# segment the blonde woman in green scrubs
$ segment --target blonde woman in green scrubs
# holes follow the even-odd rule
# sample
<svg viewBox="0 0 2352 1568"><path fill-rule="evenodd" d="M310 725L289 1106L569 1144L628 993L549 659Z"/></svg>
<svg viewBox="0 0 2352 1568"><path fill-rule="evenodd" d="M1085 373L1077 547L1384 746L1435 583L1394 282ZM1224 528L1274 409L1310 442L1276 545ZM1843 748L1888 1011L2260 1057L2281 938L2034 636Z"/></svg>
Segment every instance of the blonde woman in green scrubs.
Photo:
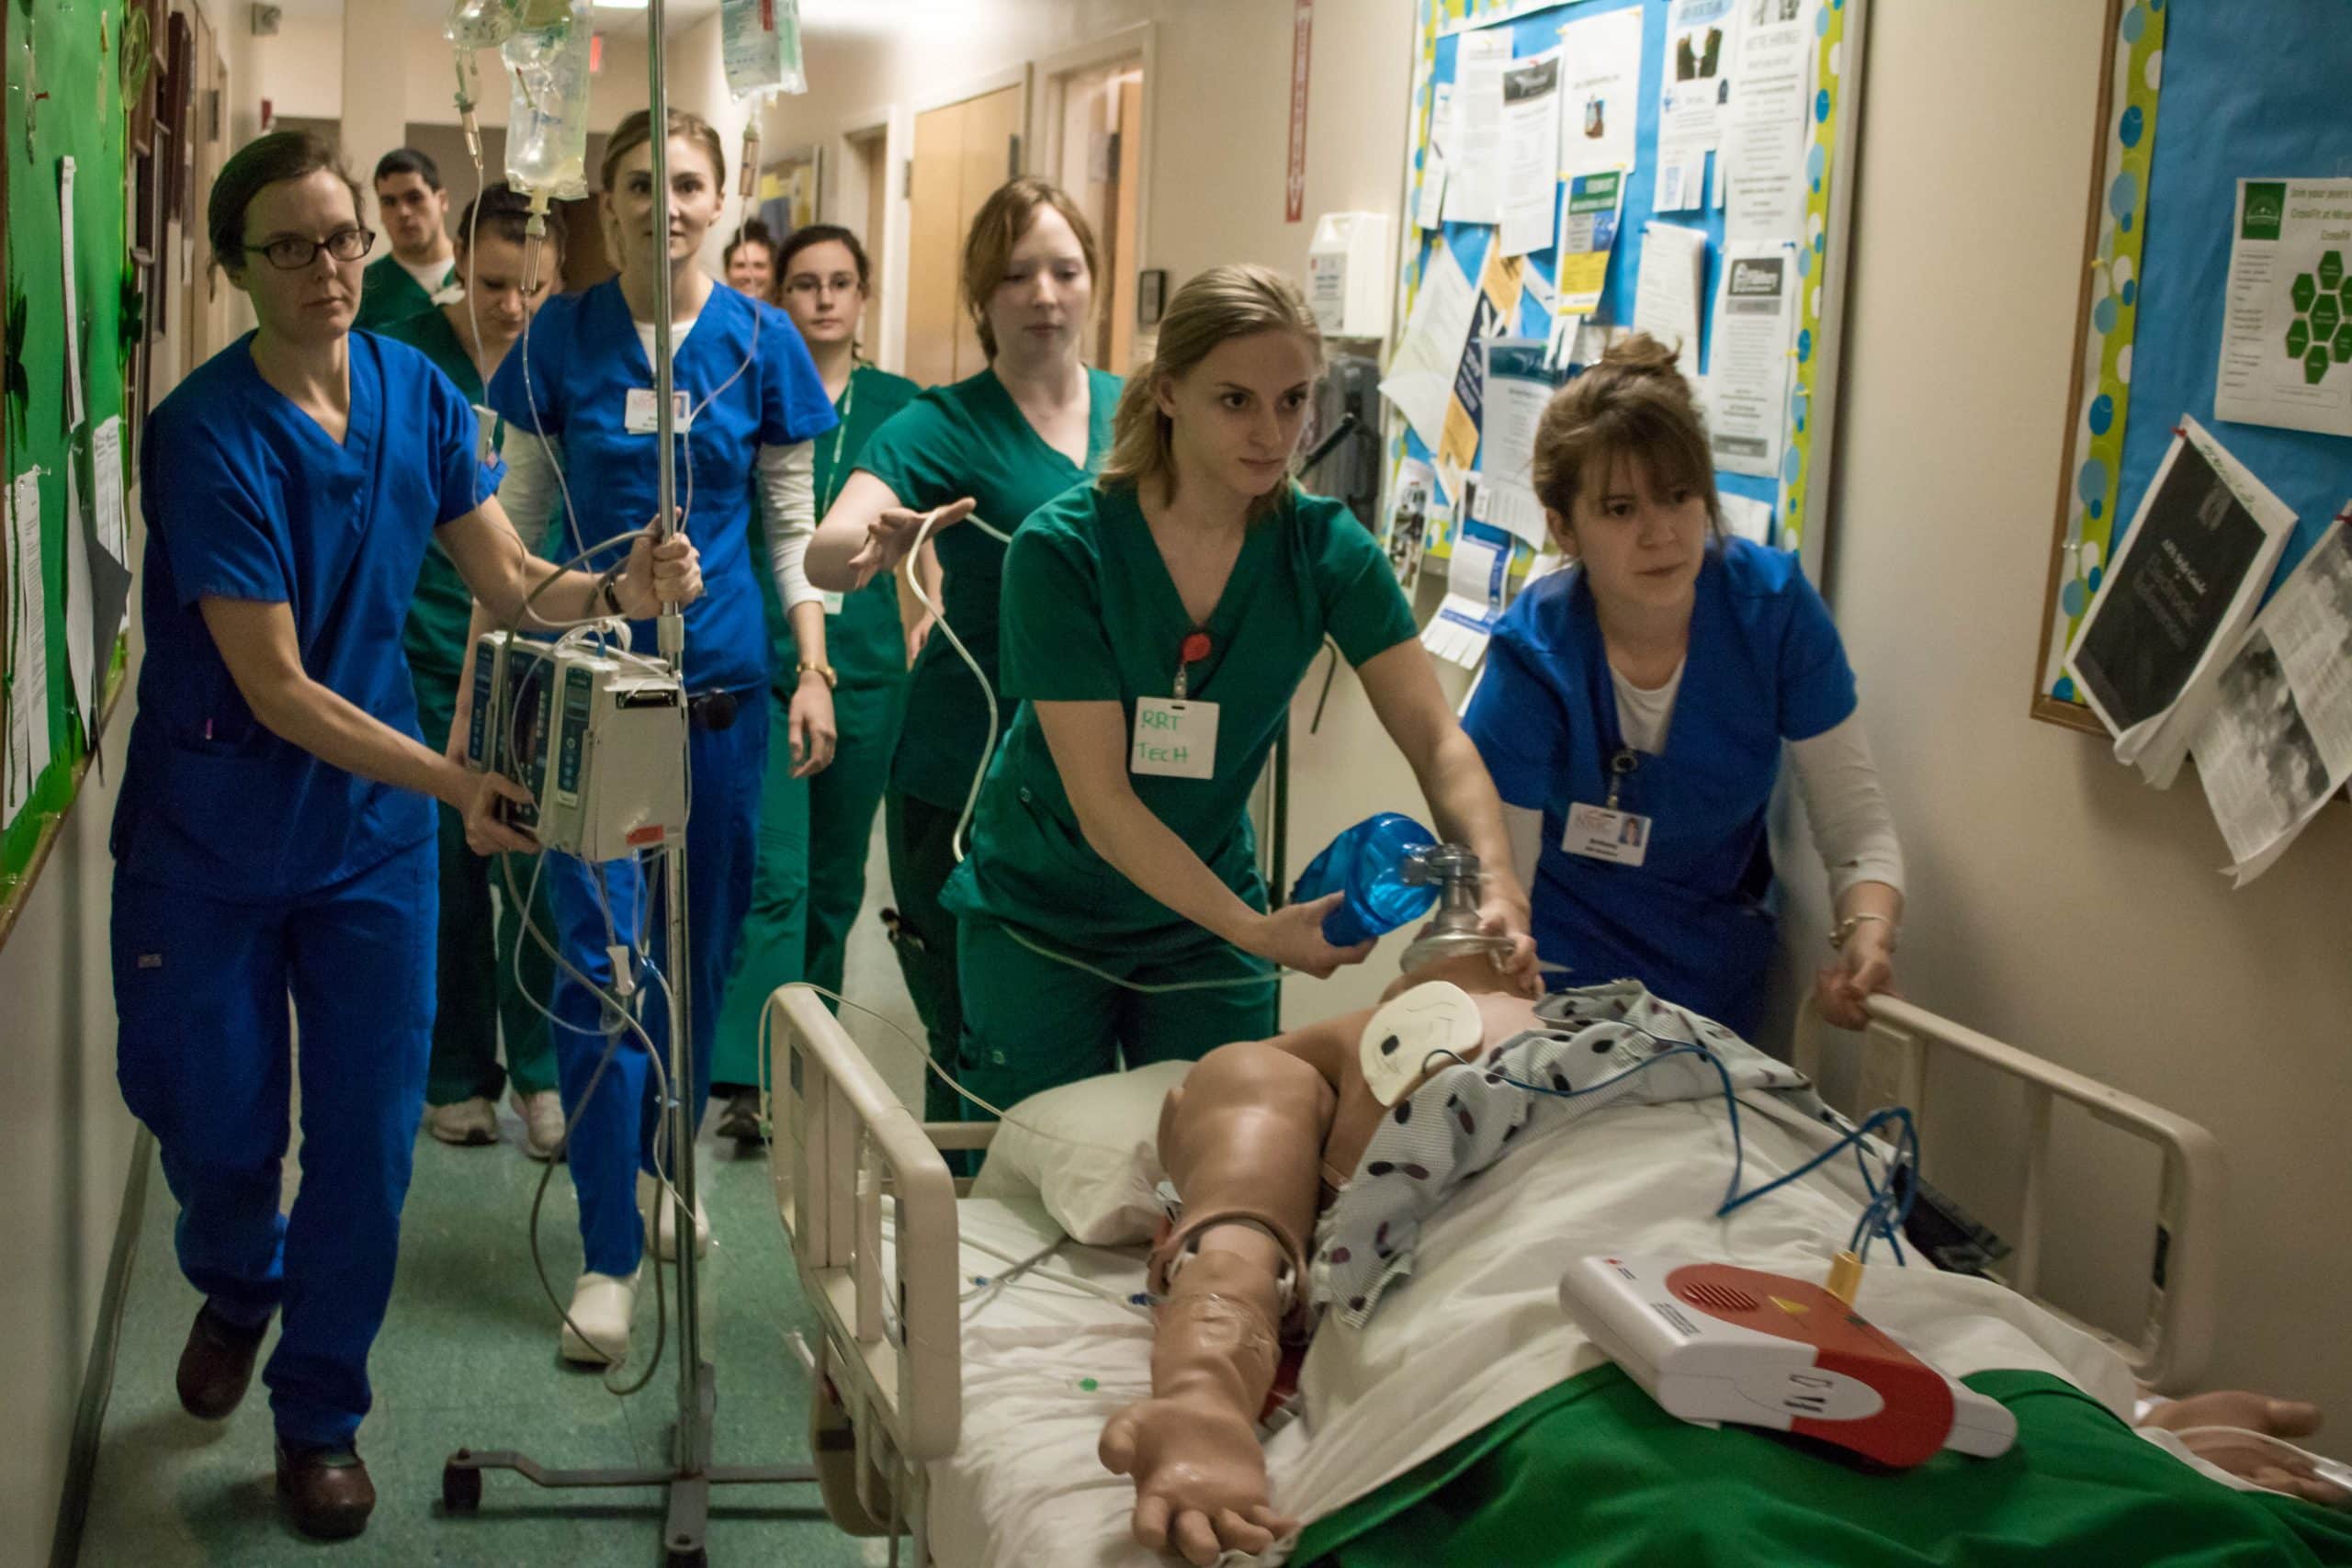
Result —
<svg viewBox="0 0 2352 1568"><path fill-rule="evenodd" d="M906 556L922 516L943 507L931 534L939 573L927 592L993 685L998 669L998 605L1007 546L967 517L1009 535L1036 508L1088 479L1107 451L1120 381L1084 364L1080 352L1091 309L1097 250L1086 220L1068 196L1045 181L1022 177L997 190L977 214L966 242L960 288L990 364L975 377L924 392L873 435L811 543L805 565L812 583L832 592L857 591ZM884 810L894 898L893 943L937 1062L956 1062L963 1032L955 919L939 901L956 861L956 829L987 756L988 701L972 672L943 637L926 638L913 670ZM934 1079L927 1081L927 1118L955 1120L955 1097Z"/></svg>

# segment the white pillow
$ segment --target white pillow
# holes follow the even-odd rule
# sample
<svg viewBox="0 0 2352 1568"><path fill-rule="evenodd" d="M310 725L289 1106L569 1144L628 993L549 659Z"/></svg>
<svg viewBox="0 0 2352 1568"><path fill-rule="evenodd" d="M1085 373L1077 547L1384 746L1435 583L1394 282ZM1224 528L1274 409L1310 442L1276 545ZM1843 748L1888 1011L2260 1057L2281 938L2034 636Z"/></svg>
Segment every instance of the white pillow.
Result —
<svg viewBox="0 0 2352 1568"><path fill-rule="evenodd" d="M1157 1153L1158 1125L1163 1100L1191 1069L1191 1062L1170 1061L1086 1079L1034 1095L1013 1106L996 1134L971 1190L974 1197L1006 1198L1034 1190L1069 1237L1086 1246L1123 1246L1148 1243L1154 1235L1162 1213L1154 1191L1164 1176Z"/></svg>

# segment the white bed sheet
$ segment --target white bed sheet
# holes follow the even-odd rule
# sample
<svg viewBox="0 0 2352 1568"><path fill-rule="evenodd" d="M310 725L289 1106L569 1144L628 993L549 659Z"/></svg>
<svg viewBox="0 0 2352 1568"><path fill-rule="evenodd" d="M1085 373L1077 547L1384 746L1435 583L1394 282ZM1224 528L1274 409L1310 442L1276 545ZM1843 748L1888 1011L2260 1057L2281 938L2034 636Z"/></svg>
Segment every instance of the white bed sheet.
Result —
<svg viewBox="0 0 2352 1568"><path fill-rule="evenodd" d="M1862 1193L1849 1156L1720 1221L1712 1217L1730 1175L1729 1120L1720 1100L1613 1110L1532 1140L1466 1188L1422 1232L1417 1269L1360 1332L1329 1322L1316 1337L1301 1378L1309 1415L1268 1442L1277 1504L1310 1520L1361 1496L1555 1384L1604 1359L1557 1304L1557 1281L1570 1258L1597 1251L1687 1253L1818 1280L1860 1213ZM966 1306L963 1436L957 1455L932 1466L932 1548L944 1568L1080 1568L1159 1562L1127 1537L1132 1485L1101 1470L1094 1450L1103 1420L1148 1391L1149 1322L1137 1312L1047 1281L1023 1281ZM1880 1249L1857 1303L1871 1320L1955 1376L1995 1368L2046 1371L2069 1380L2128 1419L2134 1390L2127 1367L2110 1349L1996 1284L1928 1268L1896 1269ZM1774 1102L1742 1102L1749 1188L1793 1168L1829 1140L1826 1131ZM965 1234L1024 1257L1059 1234L1035 1201L966 1201L959 1208ZM1053 1264L1125 1292L1143 1288L1141 1255L1069 1245ZM967 1247L967 1278L1003 1267Z"/></svg>

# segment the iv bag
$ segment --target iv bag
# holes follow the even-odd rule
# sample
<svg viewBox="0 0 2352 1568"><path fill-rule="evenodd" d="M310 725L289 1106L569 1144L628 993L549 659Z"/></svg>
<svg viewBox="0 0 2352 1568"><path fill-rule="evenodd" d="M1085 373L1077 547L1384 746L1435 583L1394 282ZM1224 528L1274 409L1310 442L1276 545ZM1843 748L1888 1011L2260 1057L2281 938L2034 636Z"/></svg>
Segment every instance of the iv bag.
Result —
<svg viewBox="0 0 2352 1568"><path fill-rule="evenodd" d="M499 47L515 33L519 23L514 0L452 0L444 30L445 38L463 51Z"/></svg>
<svg viewBox="0 0 2352 1568"><path fill-rule="evenodd" d="M726 79L737 103L772 94L806 93L797 0L721 0L723 57Z"/></svg>
<svg viewBox="0 0 2352 1568"><path fill-rule="evenodd" d="M549 28L518 33L504 43L501 51L512 80L507 141L507 175L514 187L558 200L580 199L587 195L584 168L588 128L590 50L593 24L591 0L573 0L567 15Z"/></svg>

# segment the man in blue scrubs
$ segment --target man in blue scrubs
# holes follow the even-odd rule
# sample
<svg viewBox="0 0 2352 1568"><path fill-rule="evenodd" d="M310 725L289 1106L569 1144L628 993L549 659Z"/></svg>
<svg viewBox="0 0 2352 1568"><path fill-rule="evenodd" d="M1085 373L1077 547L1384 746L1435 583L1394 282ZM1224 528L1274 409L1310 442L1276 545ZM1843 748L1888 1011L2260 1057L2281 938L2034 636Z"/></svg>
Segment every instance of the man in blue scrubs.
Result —
<svg viewBox="0 0 2352 1568"><path fill-rule="evenodd" d="M375 1496L353 1439L371 1403L365 1361L389 1298L430 1048L436 905L435 798L461 810L476 852L534 847L491 809L522 792L496 775L471 773L423 741L400 637L428 539L435 538L480 599L509 621L552 568L533 560L491 495L501 468L483 457L475 414L415 350L349 330L372 234L358 222L356 189L318 137L279 132L247 145L219 174L207 214L215 259L253 302L259 328L199 367L153 412L142 451L144 664L118 817L112 937L121 1085L128 1105L157 1135L164 1176L181 1208L176 1238L180 1268L204 1298L178 1367L178 1393L191 1415L220 1420L241 1402L271 1314L283 1311L282 1337L268 1366L282 1501L299 1529L330 1539L363 1529ZM650 607L700 592L693 547L683 539L634 547L625 574L571 573L539 593L537 612L553 619ZM301 1032L302 1186L289 1216L279 1213L292 1077L288 1000Z"/></svg>

